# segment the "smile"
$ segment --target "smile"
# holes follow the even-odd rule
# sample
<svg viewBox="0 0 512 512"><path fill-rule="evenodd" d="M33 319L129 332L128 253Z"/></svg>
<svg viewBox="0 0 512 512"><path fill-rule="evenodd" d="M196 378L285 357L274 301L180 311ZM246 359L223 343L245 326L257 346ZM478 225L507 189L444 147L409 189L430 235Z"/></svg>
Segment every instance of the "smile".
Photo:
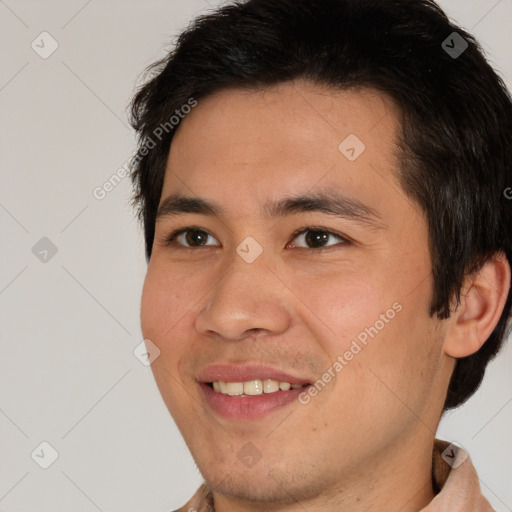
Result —
<svg viewBox="0 0 512 512"><path fill-rule="evenodd" d="M208 384L217 392L225 395L234 396L253 396L278 392L279 391L286 391L299 388L306 386L301 384L291 384L288 382L284 382L271 379L257 379L244 382L233 382L215 381Z"/></svg>

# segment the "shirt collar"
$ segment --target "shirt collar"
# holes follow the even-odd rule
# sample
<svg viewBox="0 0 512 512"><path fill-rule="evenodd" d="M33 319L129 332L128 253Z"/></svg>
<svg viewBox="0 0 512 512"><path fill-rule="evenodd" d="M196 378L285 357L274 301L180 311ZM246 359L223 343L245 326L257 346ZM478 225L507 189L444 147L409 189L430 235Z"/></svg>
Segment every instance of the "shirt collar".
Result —
<svg viewBox="0 0 512 512"><path fill-rule="evenodd" d="M423 508L420 512L493 512L493 508L482 494L477 473L468 453L463 449L447 442L436 439L434 443L432 473L434 489L437 493L435 497L427 507Z"/></svg>

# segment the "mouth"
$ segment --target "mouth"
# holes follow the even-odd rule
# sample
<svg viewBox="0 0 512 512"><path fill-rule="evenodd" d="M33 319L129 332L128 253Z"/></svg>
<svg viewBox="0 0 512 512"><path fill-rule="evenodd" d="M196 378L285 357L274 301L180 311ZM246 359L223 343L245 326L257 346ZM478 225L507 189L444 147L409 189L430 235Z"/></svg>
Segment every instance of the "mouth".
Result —
<svg viewBox="0 0 512 512"><path fill-rule="evenodd" d="M216 381L205 383L213 390L224 395L233 396L239 396L246 397L274 393L281 391L288 391L291 389L297 389L306 387L310 384L292 384L289 382L270 379L256 379L243 382L234 382Z"/></svg>
<svg viewBox="0 0 512 512"><path fill-rule="evenodd" d="M205 369L200 375L198 380L206 407L215 414L229 420L240 420L244 421L260 419L279 409L297 404L299 395L308 389L313 384L308 380L292 376L282 371L259 365L217 365Z"/></svg>

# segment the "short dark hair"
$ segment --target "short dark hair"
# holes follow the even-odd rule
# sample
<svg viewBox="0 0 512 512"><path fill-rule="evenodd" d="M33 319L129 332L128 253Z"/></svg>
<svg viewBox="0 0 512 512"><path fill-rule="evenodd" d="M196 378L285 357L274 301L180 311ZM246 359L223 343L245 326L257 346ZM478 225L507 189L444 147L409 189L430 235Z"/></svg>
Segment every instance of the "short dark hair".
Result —
<svg viewBox="0 0 512 512"><path fill-rule="evenodd" d="M156 218L171 141L178 125L169 122L184 106L225 88L261 88L301 78L338 89L369 87L383 92L394 100L400 112L401 130L397 144L400 163L397 176L405 193L420 205L427 216L434 288L430 311L441 319L449 318L453 304L458 305L464 278L479 270L492 255L502 254L512 262L512 203L505 192L512 184L512 100L501 79L487 62L477 40L452 22L432 0L251 0L233 2L197 18L179 37L168 55L148 68L150 76L138 90L131 104L131 123L138 136L138 152L132 160L131 175L134 186L132 205L138 208L138 217L144 228L147 262L151 256ZM503 313L493 332L477 353L458 360L445 399L444 409L456 407L469 398L480 385L488 362L495 356L508 333L507 324L511 309L512 295L509 290Z"/></svg>

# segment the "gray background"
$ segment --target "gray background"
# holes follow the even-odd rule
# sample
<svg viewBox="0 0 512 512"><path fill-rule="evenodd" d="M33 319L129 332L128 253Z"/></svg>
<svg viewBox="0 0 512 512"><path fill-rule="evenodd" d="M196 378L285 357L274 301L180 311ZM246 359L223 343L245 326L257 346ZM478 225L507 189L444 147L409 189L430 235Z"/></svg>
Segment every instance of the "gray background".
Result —
<svg viewBox="0 0 512 512"><path fill-rule="evenodd" d="M195 15L211 8L205 0L127 1L0 1L1 76L0 81L1 135L1 161L0 214L2 245L0 273L1 333L0 382L0 511L169 511L187 501L202 480L160 397L149 370L131 352L140 343L139 306L145 267L142 233L129 206L130 182L127 177L101 201L92 193L127 162L134 149L134 137L127 124L126 109L137 79L145 66L163 54L165 48ZM467 404L444 418L438 436L458 443L469 450L480 476L483 489L497 511L512 511L512 444L509 440L512 422L512 350L510 343L490 366L483 386ZM489 58L511 87L512 71L512 0L491 1L443 0L440 5L482 41ZM44 30L50 33L60 46L44 60L30 46ZM42 262L31 249L45 236L58 248ZM48 461L50 450L37 447L45 440L58 452L58 459L45 471L36 462Z"/></svg>

